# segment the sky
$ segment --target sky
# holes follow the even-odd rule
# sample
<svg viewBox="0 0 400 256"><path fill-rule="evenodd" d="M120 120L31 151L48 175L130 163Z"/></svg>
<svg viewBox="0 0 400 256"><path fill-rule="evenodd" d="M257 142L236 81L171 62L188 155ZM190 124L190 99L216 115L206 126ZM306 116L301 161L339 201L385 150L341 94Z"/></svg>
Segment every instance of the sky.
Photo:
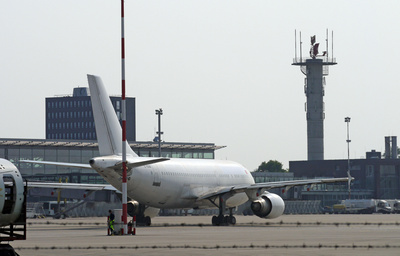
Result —
<svg viewBox="0 0 400 256"><path fill-rule="evenodd" d="M152 141L157 127L156 109L163 108L162 127L165 142L182 142L211 143L228 147L216 151L216 159L231 160L241 163L250 170L256 169L263 161L276 160L283 163L284 169L289 167L289 161L307 160L307 147L304 84L304 76L299 67L291 65L295 54L295 30L302 32L303 56L307 55L310 39L313 34L321 44L320 50L325 50L326 29L329 29L329 43L333 32L333 54L338 64L330 67L325 89L325 159L347 159L346 128L345 117L350 116L350 158L365 158L365 152L371 150L384 151L384 136L400 136L399 99L400 92L398 63L400 59L400 1L341 1L200 0L125 0L126 82L126 96L136 97L137 141ZM34 1L26 0L12 1L0 0L0 88L1 92L0 127L0 138L22 138L45 139L45 97L71 94L74 87L87 87L87 73L101 76L109 95L121 95L121 24L120 1L78 0L42 0Z"/></svg>

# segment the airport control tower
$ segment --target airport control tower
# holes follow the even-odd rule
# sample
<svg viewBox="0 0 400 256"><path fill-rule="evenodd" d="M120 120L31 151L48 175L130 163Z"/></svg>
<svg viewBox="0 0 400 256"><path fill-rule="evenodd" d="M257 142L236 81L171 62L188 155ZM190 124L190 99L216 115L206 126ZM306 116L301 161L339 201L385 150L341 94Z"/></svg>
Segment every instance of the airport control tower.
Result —
<svg viewBox="0 0 400 256"><path fill-rule="evenodd" d="M320 56L318 51L319 43L316 43L316 36L311 36L311 45L308 57L303 58L301 53L302 49L301 34L300 32L300 58L297 57L297 45L295 49L295 58L292 65L300 66L302 74L306 75L304 86L304 90L307 100L305 106L307 125L307 138L308 160L324 160L324 120L325 118L323 96L324 97L325 76L327 76L329 72L329 66L337 64L334 58L328 55L328 35L326 41L326 49Z"/></svg>

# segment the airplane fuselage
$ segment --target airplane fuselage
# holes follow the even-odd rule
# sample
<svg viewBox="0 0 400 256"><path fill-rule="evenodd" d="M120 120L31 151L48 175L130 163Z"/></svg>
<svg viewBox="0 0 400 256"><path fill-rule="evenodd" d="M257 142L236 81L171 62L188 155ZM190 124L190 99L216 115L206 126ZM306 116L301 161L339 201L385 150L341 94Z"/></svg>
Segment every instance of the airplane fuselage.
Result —
<svg viewBox="0 0 400 256"><path fill-rule="evenodd" d="M211 160L199 159L171 159L166 161L134 168L128 172L127 192L129 197L133 198L139 202L157 208L208 208L217 206L208 200L195 200L203 194L222 187L232 186L240 184L245 185L254 184L254 180L251 174L240 164L230 161ZM95 164L91 166L112 185L121 190L121 175L113 169L103 167L110 166L110 162L121 163L121 156L108 156L105 161L103 157L95 158ZM238 193L228 199L226 203L227 207L235 207L245 202L249 199L245 193ZM142 161L150 160L153 158L141 158ZM132 158L133 161L139 158Z"/></svg>

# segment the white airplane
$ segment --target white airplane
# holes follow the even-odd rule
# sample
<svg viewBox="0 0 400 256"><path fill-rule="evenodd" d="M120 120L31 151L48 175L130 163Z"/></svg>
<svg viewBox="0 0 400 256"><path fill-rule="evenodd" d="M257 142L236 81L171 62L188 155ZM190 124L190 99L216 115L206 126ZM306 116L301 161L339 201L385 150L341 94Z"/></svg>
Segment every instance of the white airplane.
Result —
<svg viewBox="0 0 400 256"><path fill-rule="evenodd" d="M352 177L340 178L300 180L260 183L255 183L251 173L240 164L230 161L199 159L185 159L154 157L140 157L127 145L127 160L128 172L127 191L128 197L135 200L128 203L128 208L135 214L145 217L146 224L150 225L150 217L146 211L154 213L150 208L165 209L179 208L184 209L219 208L219 215L212 217L212 225L219 225L235 224L236 220L232 213L232 209L250 200L251 208L255 215L262 218L276 218L284 213L284 202L281 197L267 191L273 188L285 188L286 191L293 186L310 185L322 183L346 182ZM122 131L113 107L100 77L88 74L88 79L99 147L100 157L96 157L90 160L88 164L80 164L37 161L23 161L26 162L48 164L71 167L86 168L93 168L108 182L118 190L122 191ZM229 209L229 215L224 214Z"/></svg>

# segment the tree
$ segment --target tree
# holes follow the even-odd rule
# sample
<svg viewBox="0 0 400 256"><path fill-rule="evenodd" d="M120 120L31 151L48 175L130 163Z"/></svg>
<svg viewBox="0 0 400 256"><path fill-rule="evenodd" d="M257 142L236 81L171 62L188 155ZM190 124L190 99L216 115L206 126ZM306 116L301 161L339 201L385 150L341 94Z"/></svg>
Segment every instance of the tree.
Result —
<svg viewBox="0 0 400 256"><path fill-rule="evenodd" d="M257 168L256 172L286 172L288 171L281 168L283 167L282 163L276 160L270 160L267 162L262 162L260 166Z"/></svg>

